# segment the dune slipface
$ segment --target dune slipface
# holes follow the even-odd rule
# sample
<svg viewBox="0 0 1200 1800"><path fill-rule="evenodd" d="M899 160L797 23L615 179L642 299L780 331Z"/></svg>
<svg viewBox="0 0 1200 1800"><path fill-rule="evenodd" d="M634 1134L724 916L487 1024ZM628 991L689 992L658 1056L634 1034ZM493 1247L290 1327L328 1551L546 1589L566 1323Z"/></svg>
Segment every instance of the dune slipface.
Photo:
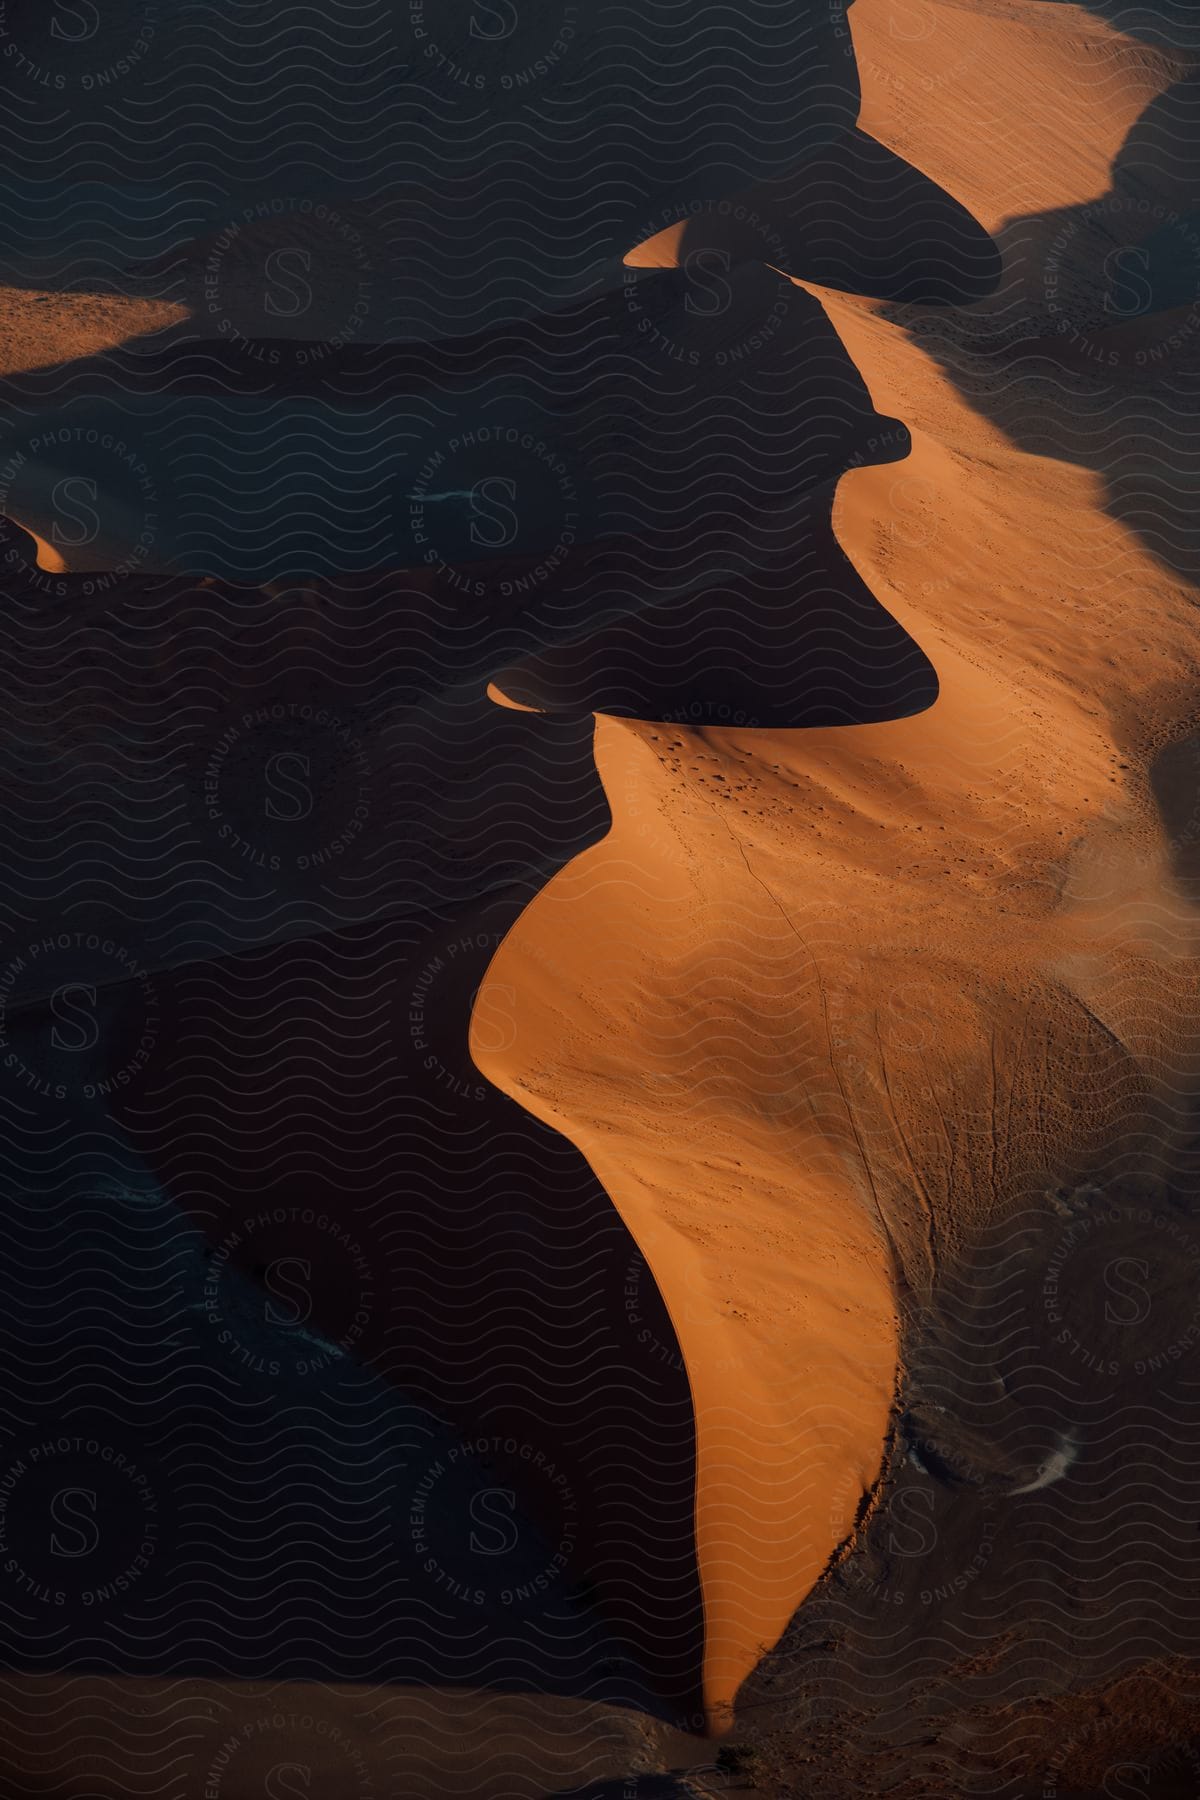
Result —
<svg viewBox="0 0 1200 1800"><path fill-rule="evenodd" d="M1064 398L1033 443L1022 365L989 385L983 359L1019 327L1039 355L1072 364L1063 285L1043 278L1052 219L1000 231L993 259L956 219L968 263L989 276L947 313L908 304L902 284L876 298L811 285L879 409L909 425L912 453L841 477L833 531L855 567L937 673L937 699L884 722L770 731L751 691L735 717L715 680L678 709L635 718L662 636L593 638L497 677L500 703L596 711L596 758L614 819L610 834L561 873L516 923L487 976L517 994L526 1030L504 1055L474 1036L473 1055L492 1080L578 1143L621 1211L659 1280L693 1384L697 1424L696 1527L706 1619L704 1694L714 1723L727 1723L737 1687L861 1516L869 1512L901 1349L982 1234L1043 1190L1101 1168L1113 1180L1177 1163L1190 1128L1186 1095L1195 1076L1196 918L1178 859L1190 836L1189 776L1154 775L1162 744L1186 736L1196 664L1193 606L1175 571L1194 564L1177 503L1148 501L1159 530L1139 535L1137 502L1155 493L1152 457L1107 487ZM1032 5L985 18L948 8L938 49L954 57L955 102L940 109L920 103L927 31L902 0L859 0L852 23L863 66L910 60L911 83L876 84L862 121L996 230L1016 189L1030 206L1080 209L1111 178L1116 195L1176 62ZM1115 328L1081 230L1070 223L1072 317L1097 315L1104 371L1147 367L1158 318ZM1024 1469L1006 1437L992 1476L1024 1494L1061 1479L1076 1453L1069 1435ZM966 114L1011 122L1031 81L1048 101L1015 135L1003 170L992 138L962 131ZM675 230L632 254L640 266L683 263L687 234ZM1106 58L1104 117L1078 61L1081 46ZM728 231L700 248L752 256L745 232ZM1154 160L1164 217L1176 178ZM698 597L692 624L701 639L710 612Z"/></svg>
<svg viewBox="0 0 1200 1800"><path fill-rule="evenodd" d="M773 1642L836 1544L825 1496L848 1468L861 1495L873 1481L892 1391L897 1340L887 1238L830 1064L832 1041L844 1034L840 991L833 1008L807 937L808 909L793 918L778 900L780 828L794 818L794 785L781 770L762 784L747 778L744 736L598 721L595 755L615 819L609 836L555 881L515 926L487 977L516 991L524 1025L514 1052L490 1055L476 1032L472 1054L490 1078L577 1142L621 1210L665 1297L693 1389L697 1435L696 1529L706 1616L704 1700L714 1723L726 1723L732 1695L762 1649Z"/></svg>

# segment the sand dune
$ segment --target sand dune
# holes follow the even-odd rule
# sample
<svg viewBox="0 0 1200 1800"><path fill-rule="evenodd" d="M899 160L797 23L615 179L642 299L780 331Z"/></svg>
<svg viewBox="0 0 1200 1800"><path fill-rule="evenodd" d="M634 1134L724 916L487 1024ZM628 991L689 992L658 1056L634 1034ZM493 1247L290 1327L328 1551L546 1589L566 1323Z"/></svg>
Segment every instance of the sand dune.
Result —
<svg viewBox="0 0 1200 1800"><path fill-rule="evenodd" d="M53 366L85 355L92 355L161 329L184 316L181 308L166 301L86 294L66 296L54 290L13 287L4 288L0 310L0 367L9 374Z"/></svg>
<svg viewBox="0 0 1200 1800"><path fill-rule="evenodd" d="M343 1723L357 1791L388 1778L417 1793L642 1792L711 1752L650 1717L745 1740L767 1793L1098 1792L1131 1747L1186 1748L1194 1696L1179 1669L1196 1617L1197 923L1200 835L1196 625L1200 115L1191 14L1116 0L860 0L839 6L600 9L523 5L519 19L334 3L298 19L290 63L241 6L190 10L166 67L138 49L125 87L99 106L28 82L4 128L34 155L6 258L1 548L13 603L8 925L20 945L81 916L117 931L153 977L155 1067L132 1060L147 1026L140 986L105 977L100 1077L48 1114L63 1058L50 997L92 975L72 954L4 999L5 1050L30 1062L4 1100L6 1174L32 1194L12 1246L37 1295L84 1294L115 1242L130 1259L80 1365L192 1508L139 1613L13 1612L19 1670L6 1685L24 1790L157 1792L164 1744L196 1786L230 1721L252 1729L277 1697ZM32 1334L28 1409L67 1412L60 1339ZM494 1564L472 1539L479 1501L501 1495L517 1536ZM77 67L141 43L133 7L116 7ZM329 1248L298 1205L366 1244L372 1280ZM299 1325L268 1278L280 1261L310 1271ZM97 1708L116 1717L120 1770L89 1734ZM257 1793L268 1765L252 1752L221 1792ZM313 1791L345 1781L322 1736ZM54 52L30 12L21 54Z"/></svg>
<svg viewBox="0 0 1200 1800"><path fill-rule="evenodd" d="M800 733L598 719L597 761L615 821L611 833L552 882L509 935L488 978L514 990L530 1029L510 1052L474 1051L490 1077L580 1144L644 1248L672 1313L697 1401L697 1526L708 1627L705 1696L716 1719L853 1523L853 1497L870 1491L895 1372L898 1306L914 1326L979 1230L1072 1172L1170 1166L1188 1128L1184 1095L1194 1079L1197 919L1173 869L1172 834L1149 790L1153 755L1191 727L1197 658L1192 597L1112 508L1102 473L1020 443L1035 392L1017 358L1063 331L1039 279L1038 236L1007 222L1015 212L1086 207L1128 159L1142 191L1160 170L1135 154L1139 127L1184 63L1121 38L1077 10L1024 5L957 7L858 0L852 24L868 97L860 123L954 194L997 239L1004 265L993 297L943 316L812 286L882 413L903 419L913 435L906 461L851 471L838 486L833 529L863 578L937 670L938 698L917 718ZM609 639L598 642L589 679L548 690L536 669L499 677L498 698L598 705L621 684ZM991 381L984 353L1015 319L1024 337ZM668 265L682 254L678 231L641 247L635 260ZM1177 202L1178 169L1164 164L1151 221ZM1080 256L1078 276L1102 308L1101 271ZM823 1507L830 1484L850 1490L850 1507ZM552 946L560 974L548 983L536 965Z"/></svg>

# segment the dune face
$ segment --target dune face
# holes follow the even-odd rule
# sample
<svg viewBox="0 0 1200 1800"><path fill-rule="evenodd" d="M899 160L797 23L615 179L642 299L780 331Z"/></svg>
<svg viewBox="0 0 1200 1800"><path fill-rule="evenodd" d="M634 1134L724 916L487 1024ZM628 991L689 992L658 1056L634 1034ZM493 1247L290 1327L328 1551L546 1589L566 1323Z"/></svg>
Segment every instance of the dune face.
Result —
<svg viewBox="0 0 1200 1800"><path fill-rule="evenodd" d="M641 675L667 637L654 614L499 676L501 701L654 719L597 718L596 761L614 817L611 833L560 875L513 928L488 977L514 993L530 1029L505 1053L473 1052L491 1078L578 1142L626 1218L661 1285L692 1383L697 1415L697 1533L706 1615L705 1700L717 1721L871 1496L895 1380L903 1392L938 1311L1033 1198L1100 1172L1112 1184L1152 1178L1147 1236L1173 1221L1158 1180L1186 1165L1197 927L1186 867L1195 790L1186 749L1196 665L1194 602L1175 574L1194 571L1184 505L1162 477L1169 352L1195 367L1185 306L1191 264L1180 168L1190 145L1191 94L1177 53L1150 54L1066 15L1049 27L1037 8L945 9L859 0L852 22L861 67L890 75L870 88L860 123L943 185L996 239L993 261L961 226L953 275L953 224L924 275L886 271L873 299L846 246L819 286L779 190L747 194L789 246L778 263L819 300L882 415L904 418L903 463L857 468L838 482L832 533L937 676L915 717L859 724L839 685L845 727L831 731L800 699L811 663L785 668L794 714L772 699L778 668L731 691L723 668L670 714ZM1078 1450L1067 1430L1033 1463L1002 1412L992 1474L1013 1495L1037 1492L1066 1476ZM630 253L637 266L683 266L694 252L756 260L751 234L720 222L661 234ZM1164 393L1161 432L1132 464L1119 419ZM1135 308L1118 296L1122 243L1148 294ZM687 596L696 645L719 620L708 596ZM1066 388L1054 369L1085 370L1093 358L1104 381ZM1195 1342L1183 1293L1171 1306L1179 1346ZM734 659L755 631L754 613L738 612ZM1047 97L1011 128L1031 85ZM931 42L948 67L928 74ZM558 976L538 973L552 947Z"/></svg>
<svg viewBox="0 0 1200 1800"><path fill-rule="evenodd" d="M848 1471L860 1496L870 1488L886 1426L897 1351L887 1227L853 1143L853 1122L830 1061L850 995L839 986L831 996L809 943L822 944L821 922L807 906L796 919L782 906L772 835L791 818L800 769L747 780L747 738L717 730L634 727L600 721L595 753L615 822L604 842L571 865L523 916L489 970L480 1005L496 982L514 992L524 1023L518 1046L492 1053L477 1025L471 1053L487 1075L575 1140L618 1205L663 1292L692 1386L697 1426L696 1534L705 1594L705 1707L722 1723L740 1681L778 1634L835 1546L824 1495Z"/></svg>
<svg viewBox="0 0 1200 1800"><path fill-rule="evenodd" d="M672 0L334 0L319 9L0 4L7 200L0 226L0 564L6 603L0 1070L12 1404L0 1443L1 1686L13 1793L216 1800L669 1795L1180 1796L1196 1788L1200 1143L1195 1114L1200 797L1196 379L1200 372L1200 37L1178 0L746 0L694 9Z"/></svg>

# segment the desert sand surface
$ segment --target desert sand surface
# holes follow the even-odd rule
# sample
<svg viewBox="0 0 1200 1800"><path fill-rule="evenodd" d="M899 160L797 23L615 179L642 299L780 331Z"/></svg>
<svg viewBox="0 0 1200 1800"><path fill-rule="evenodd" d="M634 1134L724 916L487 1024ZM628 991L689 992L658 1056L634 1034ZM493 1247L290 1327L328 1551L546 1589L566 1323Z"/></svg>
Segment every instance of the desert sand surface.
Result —
<svg viewBox="0 0 1200 1800"><path fill-rule="evenodd" d="M1179 159L1196 117L1187 59L1118 37L1076 8L859 5L851 20L868 97L859 123L940 183L997 237L1004 269L989 299L938 314L813 287L881 413L903 419L913 438L904 466L855 470L838 484L833 531L860 574L937 670L938 698L920 715L884 724L778 733L676 722L597 721L597 762L614 815L613 831L542 892L492 965L536 1030L480 1066L579 1142L648 1253L680 1338L697 1406L697 1532L706 1603L708 1703L723 1706L835 1547L853 1535L890 1389L891 1291L905 1321L903 1395L925 1334L981 1240L1020 1247L1061 1186L1098 1174L1124 1197L1106 1241L1117 1262L1160 1227L1192 1245L1198 1228L1188 1194L1197 922L1178 862L1196 669L1190 490L1169 453L1173 393L1196 372L1195 354L1152 374L1158 318L1121 330L1105 319L1103 254L1123 206L1166 220L1185 202ZM624 698L639 648L607 639L499 679L500 698L609 711ZM991 1388L987 1483L1014 1497L1053 1451L1047 1416L1028 1399L1027 1439L998 1366L975 1376ZM1156 1296L1166 1348L1195 1357L1195 1268ZM1106 323L1093 379L1059 360L1064 318ZM1082 1350L1058 1417L1104 1404ZM574 958L575 981L547 983L531 959L551 944ZM847 1503L830 1513L798 1497L835 1479ZM1066 236L1072 270L1047 281L1047 242ZM678 232L637 250L639 265L680 255ZM787 201L750 189L747 199L781 222ZM1172 805L1154 778L1175 744ZM1141 441L1121 428L1133 408L1151 424ZM1145 1206L1140 1233L1121 1181ZM1190 313L1161 321L1177 337Z"/></svg>
<svg viewBox="0 0 1200 1800"><path fill-rule="evenodd" d="M6 593L3 1029L15 1391L2 1471L7 1790L22 1793L621 1795L1086 1795L1194 1792L1198 1375L1196 527L1200 127L1195 20L1181 7L1024 0L854 0L853 6L551 6L450 11L340 1L271 31L240 7L115 6L76 44L31 9L5 19L11 197L0 235L0 562ZM54 1504L101 1489L100 1534L77 1563L47 1535ZM107 1450L134 1466L138 1519Z"/></svg>

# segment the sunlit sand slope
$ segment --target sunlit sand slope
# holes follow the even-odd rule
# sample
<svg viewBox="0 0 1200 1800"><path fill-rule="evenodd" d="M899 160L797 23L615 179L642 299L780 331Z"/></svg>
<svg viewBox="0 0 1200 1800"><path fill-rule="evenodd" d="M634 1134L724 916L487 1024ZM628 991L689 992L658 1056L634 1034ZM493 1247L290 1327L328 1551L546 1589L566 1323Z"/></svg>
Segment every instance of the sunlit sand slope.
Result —
<svg viewBox="0 0 1200 1800"><path fill-rule="evenodd" d="M852 16L866 99L860 125L944 187L995 236L1003 267L990 295L940 310L812 286L882 413L906 421L913 439L906 461L852 470L838 485L833 530L855 568L937 670L939 697L916 716L832 729L767 732L692 711L678 724L598 717L596 758L613 814L612 832L551 882L510 933L488 976L516 993L522 1033L501 1055L474 1045L487 1075L581 1146L643 1247L670 1309L693 1385L698 1431L697 1523L708 1631L704 1693L718 1723L762 1646L772 1643L854 1519L830 1491L868 1492L877 1472L901 1337L980 1230L1070 1173L1169 1165L1195 1073L1196 917L1184 877L1196 788L1163 753L1195 729L1195 547L1187 520L1194 466L1161 473L1173 368L1156 374L1159 347L1188 316L1175 290L1131 318L1114 297L1111 254L1178 225L1194 120L1181 55L1115 31L1081 7L860 0ZM502 676L496 697L528 704L529 676ZM1030 1476L1000 1442L996 1469L1015 1487ZM1159 430L1148 444L1129 423L1138 406ZM670 262L674 245L660 240L641 260ZM1140 198L1146 219L1113 225Z"/></svg>

